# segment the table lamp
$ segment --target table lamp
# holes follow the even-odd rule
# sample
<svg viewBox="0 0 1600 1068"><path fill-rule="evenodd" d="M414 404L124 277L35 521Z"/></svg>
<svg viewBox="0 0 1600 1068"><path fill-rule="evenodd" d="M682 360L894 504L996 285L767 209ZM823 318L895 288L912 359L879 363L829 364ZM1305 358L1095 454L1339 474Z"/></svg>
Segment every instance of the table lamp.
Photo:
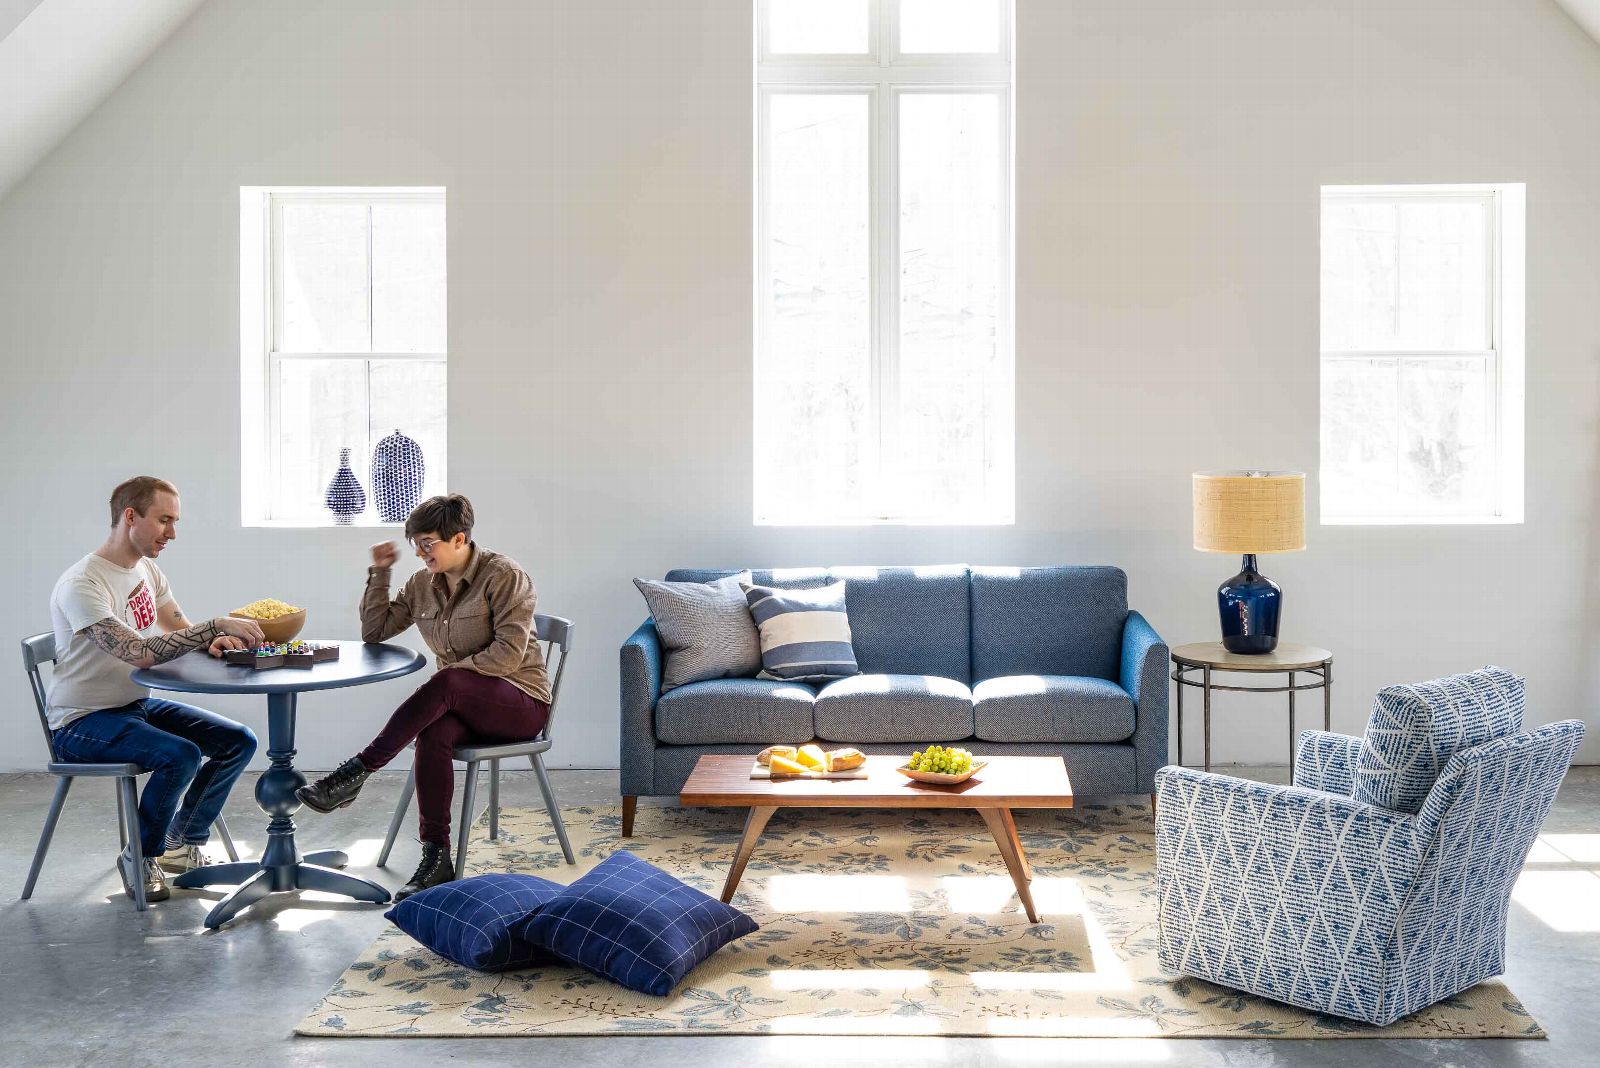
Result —
<svg viewBox="0 0 1600 1068"><path fill-rule="evenodd" d="M1270 653L1277 644L1282 602L1281 587L1257 571L1256 554L1304 550L1304 472L1243 470L1198 472L1193 475L1193 532L1195 550L1243 554L1242 570L1217 588L1223 647L1230 653L1252 655Z"/></svg>

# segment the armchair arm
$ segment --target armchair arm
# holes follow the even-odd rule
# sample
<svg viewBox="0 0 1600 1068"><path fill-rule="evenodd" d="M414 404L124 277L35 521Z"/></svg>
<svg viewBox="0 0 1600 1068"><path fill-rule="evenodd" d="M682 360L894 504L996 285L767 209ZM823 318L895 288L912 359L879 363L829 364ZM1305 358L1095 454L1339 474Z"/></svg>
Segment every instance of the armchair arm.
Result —
<svg viewBox="0 0 1600 1068"><path fill-rule="evenodd" d="M1136 718L1132 742L1135 748L1136 776L1141 788L1152 782L1157 769L1168 762L1168 647L1140 613L1130 610L1123 627L1120 684L1134 701Z"/></svg>
<svg viewBox="0 0 1600 1068"><path fill-rule="evenodd" d="M1295 775L1297 785L1332 794L1348 797L1353 793L1357 761L1362 743L1361 739L1343 735L1313 730L1301 732L1296 754Z"/></svg>
<svg viewBox="0 0 1600 1068"><path fill-rule="evenodd" d="M620 647L620 766L621 794L632 796L652 794L655 741L653 711L661 692L663 661L662 647L653 620L645 620Z"/></svg>
<svg viewBox="0 0 1600 1068"><path fill-rule="evenodd" d="M1401 908L1421 864L1415 817L1314 790L1258 783L1169 765L1158 772L1156 834L1160 961L1162 967L1312 1009L1365 1019L1377 1011L1375 1000L1387 981Z"/></svg>

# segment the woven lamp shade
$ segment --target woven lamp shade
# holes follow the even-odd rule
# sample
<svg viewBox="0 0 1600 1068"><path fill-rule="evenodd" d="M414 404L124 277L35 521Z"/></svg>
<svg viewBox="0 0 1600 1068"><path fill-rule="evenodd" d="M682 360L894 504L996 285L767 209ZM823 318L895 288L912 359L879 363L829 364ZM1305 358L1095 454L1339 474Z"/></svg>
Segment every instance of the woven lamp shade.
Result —
<svg viewBox="0 0 1600 1068"><path fill-rule="evenodd" d="M1241 554L1265 554L1304 550L1304 473L1285 471L1207 471L1193 474L1193 529L1195 550Z"/></svg>

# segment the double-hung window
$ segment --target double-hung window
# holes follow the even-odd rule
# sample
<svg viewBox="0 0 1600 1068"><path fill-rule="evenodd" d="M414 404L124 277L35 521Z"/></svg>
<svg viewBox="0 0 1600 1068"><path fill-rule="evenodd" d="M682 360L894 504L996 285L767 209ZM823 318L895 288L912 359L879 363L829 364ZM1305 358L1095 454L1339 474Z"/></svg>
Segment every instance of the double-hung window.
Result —
<svg viewBox="0 0 1600 1068"><path fill-rule="evenodd" d="M1321 511L1324 523L1520 523L1523 510L1524 187L1520 184L1435 186L1323 187L1321 214Z"/></svg>
<svg viewBox="0 0 1600 1068"><path fill-rule="evenodd" d="M384 456L421 457L424 473L421 496L444 492L447 461L446 419L447 293L444 190L436 188L246 188L241 190L241 323L243 435L242 503L244 524L326 525L337 521L327 506L328 489L347 450L351 469L368 502L357 524L381 521L372 476L375 452L386 437Z"/></svg>
<svg viewBox="0 0 1600 1068"><path fill-rule="evenodd" d="M756 276L754 519L769 524L921 523L998 524L1014 521L1012 266L1012 91L1011 4L1006 0L757 0Z"/></svg>

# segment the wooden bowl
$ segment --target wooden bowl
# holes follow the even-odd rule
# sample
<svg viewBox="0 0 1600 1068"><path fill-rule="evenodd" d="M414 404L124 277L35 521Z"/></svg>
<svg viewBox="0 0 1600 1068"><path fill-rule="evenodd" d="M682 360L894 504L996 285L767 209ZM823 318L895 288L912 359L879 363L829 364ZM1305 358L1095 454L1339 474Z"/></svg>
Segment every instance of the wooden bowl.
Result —
<svg viewBox="0 0 1600 1068"><path fill-rule="evenodd" d="M281 643L289 641L296 637L304 627L307 613L304 608L293 613L268 620L245 616L240 616L235 613L229 613L232 618L250 619L258 625L262 631L265 641L271 643Z"/></svg>
<svg viewBox="0 0 1600 1068"><path fill-rule="evenodd" d="M900 765L896 770L909 778L919 782L943 785L952 785L966 781L987 765L987 761L974 760L969 770L963 773L938 773L911 769L908 765Z"/></svg>

